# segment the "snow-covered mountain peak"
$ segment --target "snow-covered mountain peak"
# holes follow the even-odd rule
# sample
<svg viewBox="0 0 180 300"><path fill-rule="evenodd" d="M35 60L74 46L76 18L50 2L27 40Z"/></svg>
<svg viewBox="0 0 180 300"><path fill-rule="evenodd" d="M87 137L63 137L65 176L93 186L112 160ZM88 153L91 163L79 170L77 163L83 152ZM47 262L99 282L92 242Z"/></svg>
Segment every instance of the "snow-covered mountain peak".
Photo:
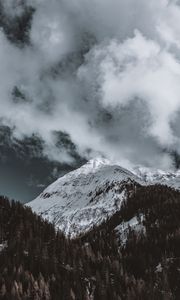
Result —
<svg viewBox="0 0 180 300"><path fill-rule="evenodd" d="M68 176L71 175L78 176L79 174L83 174L94 173L98 170L96 169L102 168L104 166L113 165L113 164L110 160L103 158L99 157L99 158L92 159L90 160L82 166L74 171L73 171L66 175Z"/></svg>
<svg viewBox="0 0 180 300"><path fill-rule="evenodd" d="M117 164L106 159L101 158L97 158L89 161L78 169L67 174L57 180L43 191L41 195L28 204L33 210L49 221L54 223L56 227L64 231L67 235L69 234L72 236L87 231L93 226L99 224L109 216L112 216L115 212L121 208L122 202L126 199L127 191L126 189L127 185L136 184L146 185L159 184L167 185L176 189L180 189L180 172L178 171L174 173L161 171L162 170L153 170L146 168L136 168L133 174L128 170L123 168Z"/></svg>
<svg viewBox="0 0 180 300"><path fill-rule="evenodd" d="M97 158L89 160L86 164L81 167L80 169L83 170L83 169L89 171L87 170L92 171L94 172L97 168L98 168L104 165L112 165L112 161L111 163L110 160L106 159L107 158L98 157Z"/></svg>
<svg viewBox="0 0 180 300"><path fill-rule="evenodd" d="M67 234L81 233L91 228L95 224L99 224L103 220L117 211L120 207L122 202L125 197L125 191L122 187L124 183L135 181L137 182L139 178L129 171L105 159L95 159L90 161L78 169L67 174L60 178L44 190L42 194L33 201L28 204L34 211L55 224L59 228Z"/></svg>
<svg viewBox="0 0 180 300"><path fill-rule="evenodd" d="M45 190L40 196L43 197L44 193L49 193L53 192L66 189L67 192L67 187L73 187L73 191L76 186L77 190L80 186L86 186L86 190L91 188L95 188L98 182L101 184L107 182L115 180L123 180L129 178L133 180L138 180L137 176L133 174L133 173L106 159L97 158L89 161L85 164L79 168L63 176L58 179ZM63 189L62 186L66 186Z"/></svg>

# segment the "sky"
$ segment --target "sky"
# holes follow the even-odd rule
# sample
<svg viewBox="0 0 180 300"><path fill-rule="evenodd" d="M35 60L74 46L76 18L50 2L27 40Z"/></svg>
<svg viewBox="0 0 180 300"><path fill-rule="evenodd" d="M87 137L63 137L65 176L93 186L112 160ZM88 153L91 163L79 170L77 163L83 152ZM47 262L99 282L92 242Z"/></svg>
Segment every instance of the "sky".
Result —
<svg viewBox="0 0 180 300"><path fill-rule="evenodd" d="M180 154L180 4L178 0L90 0L7 0L0 1L0 153L0 192L24 202L31 200L48 184L66 172L77 167L90 158L101 156L117 161L124 167L131 169L138 165L169 170L175 168L173 153Z"/></svg>

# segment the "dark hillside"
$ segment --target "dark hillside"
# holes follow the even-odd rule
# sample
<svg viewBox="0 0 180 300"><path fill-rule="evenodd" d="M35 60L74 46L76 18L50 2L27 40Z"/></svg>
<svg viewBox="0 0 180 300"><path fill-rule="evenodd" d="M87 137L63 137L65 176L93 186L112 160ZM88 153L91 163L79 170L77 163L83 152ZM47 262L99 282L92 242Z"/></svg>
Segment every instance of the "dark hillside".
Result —
<svg viewBox="0 0 180 300"><path fill-rule="evenodd" d="M120 211L104 223L87 234L75 240L68 240L61 232L55 232L53 225L49 224L31 212L31 210L17 202L10 202L4 197L0 197L0 299L15 300L20 299L85 300L120 300L155 299L159 300L174 299L180 300L180 193L165 186L158 185L146 187L133 184L129 188L128 199ZM115 229L120 223L130 221L135 215L145 230L139 231L130 226L126 231L126 241L121 244L120 235Z"/></svg>

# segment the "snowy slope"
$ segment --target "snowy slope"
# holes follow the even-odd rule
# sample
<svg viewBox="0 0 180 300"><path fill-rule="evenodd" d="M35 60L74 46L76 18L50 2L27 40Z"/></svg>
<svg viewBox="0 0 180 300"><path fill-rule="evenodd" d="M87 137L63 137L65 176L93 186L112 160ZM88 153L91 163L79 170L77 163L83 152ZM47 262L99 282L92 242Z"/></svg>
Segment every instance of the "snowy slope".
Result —
<svg viewBox="0 0 180 300"><path fill-rule="evenodd" d="M138 220L137 216L133 217L133 218L126 222L123 222L116 227L115 230L116 231L118 240L124 245L126 243L129 231L130 228L136 232L141 232L145 233L146 231L146 229L144 225L143 224L144 217L142 214Z"/></svg>
<svg viewBox="0 0 180 300"><path fill-rule="evenodd" d="M126 199L126 192L125 183L137 182L143 185L149 185L157 183L164 184L177 189L180 189L180 172L172 173L166 173L160 170L152 170L145 168L136 168L133 173L105 159L95 159L90 161L80 168L60 178L44 190L42 194L34 200L27 204L34 211L49 221L54 223L56 227L64 231L66 235L74 236L78 234L83 233L90 229L94 225L100 224L108 216L112 216L116 211L120 209L123 200Z"/></svg>
<svg viewBox="0 0 180 300"><path fill-rule="evenodd" d="M139 178L135 175L127 170L104 159L95 159L90 161L80 168L60 178L43 191L41 195L33 201L28 204L32 209L34 211L55 224L55 226L64 231L67 235L69 234L72 236L89 230L93 225L101 223L105 218L114 214L120 207L122 202L126 197L126 192L123 186L124 183L130 181L139 181Z"/></svg>

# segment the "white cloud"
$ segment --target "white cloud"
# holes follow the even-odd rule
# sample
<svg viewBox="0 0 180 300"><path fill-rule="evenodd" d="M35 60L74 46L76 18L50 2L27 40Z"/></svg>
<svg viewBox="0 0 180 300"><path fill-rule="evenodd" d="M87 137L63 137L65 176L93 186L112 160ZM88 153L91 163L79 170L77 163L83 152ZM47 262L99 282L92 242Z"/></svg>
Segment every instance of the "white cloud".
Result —
<svg viewBox="0 0 180 300"><path fill-rule="evenodd" d="M42 55L44 56L44 60L46 64L51 63L52 64L58 62L62 59L63 55L65 55L74 50L75 46L75 41L73 33L73 29L70 25L70 21L63 8L56 0L52 6L50 2L46 2L39 6L34 15L32 25L30 36L31 37L31 41L36 50Z"/></svg>

